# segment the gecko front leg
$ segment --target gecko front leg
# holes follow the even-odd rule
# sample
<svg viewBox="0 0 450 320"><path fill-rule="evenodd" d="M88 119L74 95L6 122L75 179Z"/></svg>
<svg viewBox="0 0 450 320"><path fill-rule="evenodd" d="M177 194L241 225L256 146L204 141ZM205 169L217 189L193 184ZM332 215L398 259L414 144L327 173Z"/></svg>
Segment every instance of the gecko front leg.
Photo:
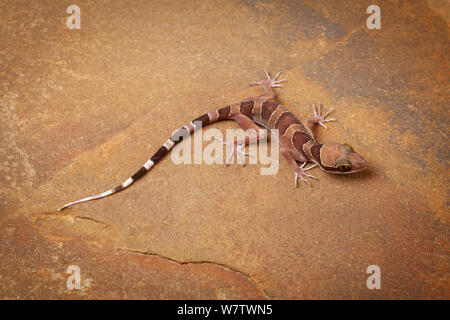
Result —
<svg viewBox="0 0 450 320"><path fill-rule="evenodd" d="M320 104L319 103L317 110L315 104L313 104L314 116L303 120L304 125L311 131L312 131L312 129L315 124L319 124L320 125L326 129L328 129L326 125L324 123L333 121L337 121L336 120L335 118L330 118L326 119L334 110L333 108L329 109L325 114L321 114L322 110L321 109L322 105Z"/></svg>
<svg viewBox="0 0 450 320"><path fill-rule="evenodd" d="M311 187L311 184L306 178L318 179L317 178L313 176L306 173L306 171L307 171L317 166L318 165L314 164L308 168L304 168L307 162L306 160L301 166L298 165L296 160L295 159L290 153L289 151L282 147L280 149L282 154L288 162L295 175L295 187L299 186L298 185L298 178L299 178L306 183Z"/></svg>

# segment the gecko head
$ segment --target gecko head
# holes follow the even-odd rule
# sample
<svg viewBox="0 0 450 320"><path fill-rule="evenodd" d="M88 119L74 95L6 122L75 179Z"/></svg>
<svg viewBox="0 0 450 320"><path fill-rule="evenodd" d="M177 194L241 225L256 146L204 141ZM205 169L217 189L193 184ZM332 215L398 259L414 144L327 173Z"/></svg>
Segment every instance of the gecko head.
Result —
<svg viewBox="0 0 450 320"><path fill-rule="evenodd" d="M339 174L346 174L359 172L367 168L367 161L353 149L353 147L346 143L327 142L321 145L314 145L311 151L314 157L322 169L330 173Z"/></svg>

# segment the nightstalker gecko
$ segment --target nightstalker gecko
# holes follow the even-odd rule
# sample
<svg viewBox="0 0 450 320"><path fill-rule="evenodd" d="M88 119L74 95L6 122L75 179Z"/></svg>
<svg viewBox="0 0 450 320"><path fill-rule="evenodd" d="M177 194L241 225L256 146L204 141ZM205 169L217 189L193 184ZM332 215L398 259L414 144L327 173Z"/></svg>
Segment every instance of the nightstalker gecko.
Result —
<svg viewBox="0 0 450 320"><path fill-rule="evenodd" d="M108 196L123 190L142 177L170 151L174 146L196 130L200 123L204 126L223 120L233 120L245 130L253 129L251 135L228 143L232 144L232 157L235 153L237 157L242 163L240 155L244 154L243 147L248 144L264 138L266 134L263 130L258 130L260 125L268 129L278 129L280 149L281 153L289 164L295 175L295 187L299 178L310 186L311 185L307 178L316 178L305 172L317 166L327 173L338 174L346 174L359 172L367 168L367 161L360 155L347 143L326 142L321 144L317 143L312 130L316 123L327 129L325 123L337 120L333 118L326 118L335 110L331 109L322 115L321 105L313 105L314 116L300 120L285 107L272 101L275 97L274 87L281 87L280 83L287 79L277 80L280 72L272 78L266 70L266 79L250 83L262 86L264 91L262 95L245 99L241 102L229 105L202 115L176 131L138 171L120 185L103 193L71 202L58 209L60 211L72 205ZM304 166L309 162L313 163L309 168ZM303 163L299 167L298 162Z"/></svg>

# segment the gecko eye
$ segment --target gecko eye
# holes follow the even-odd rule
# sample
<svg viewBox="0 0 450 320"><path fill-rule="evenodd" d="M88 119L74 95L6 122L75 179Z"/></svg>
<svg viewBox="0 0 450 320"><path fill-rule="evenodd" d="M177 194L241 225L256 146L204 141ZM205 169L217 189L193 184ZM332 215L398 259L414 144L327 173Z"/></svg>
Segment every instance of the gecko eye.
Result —
<svg viewBox="0 0 450 320"><path fill-rule="evenodd" d="M354 151L353 147L350 145L346 143L343 143L342 146L342 151L346 153L353 153Z"/></svg>
<svg viewBox="0 0 450 320"><path fill-rule="evenodd" d="M351 165L347 163L345 163L338 165L337 168L340 172L345 172L351 169Z"/></svg>
<svg viewBox="0 0 450 320"><path fill-rule="evenodd" d="M348 159L344 158L340 158L342 159L338 159L336 163L336 168L341 172L345 172L350 170L351 169L351 165Z"/></svg>

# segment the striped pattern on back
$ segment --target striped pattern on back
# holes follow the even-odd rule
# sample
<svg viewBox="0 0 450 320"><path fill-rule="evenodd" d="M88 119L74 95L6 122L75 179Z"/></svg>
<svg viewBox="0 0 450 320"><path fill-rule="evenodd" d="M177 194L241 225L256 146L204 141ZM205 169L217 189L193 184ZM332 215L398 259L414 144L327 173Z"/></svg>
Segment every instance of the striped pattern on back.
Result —
<svg viewBox="0 0 450 320"><path fill-rule="evenodd" d="M286 141L290 141L291 145L298 153L300 158L306 157L306 155L303 147L310 141L315 142L307 130L298 118L284 107L274 102L270 101L258 102L260 101L245 101L240 104L240 113L249 117L255 122L269 129L278 129L279 131L280 140Z"/></svg>

